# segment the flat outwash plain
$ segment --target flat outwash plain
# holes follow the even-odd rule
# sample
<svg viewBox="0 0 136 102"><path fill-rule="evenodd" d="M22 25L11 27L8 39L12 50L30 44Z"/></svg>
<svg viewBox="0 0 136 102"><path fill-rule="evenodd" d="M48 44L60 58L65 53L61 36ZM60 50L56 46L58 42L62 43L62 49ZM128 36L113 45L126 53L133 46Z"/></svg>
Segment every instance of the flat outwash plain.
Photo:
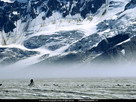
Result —
<svg viewBox="0 0 136 102"><path fill-rule="evenodd" d="M29 79L5 80L0 80L0 83L2 83L2 86L0 86L0 99L136 99L136 78L81 78L83 79L77 78L64 78L66 79L60 78L55 79L53 78L50 78L46 79L34 79L34 81L35 85L30 87L31 86L28 86L30 80Z"/></svg>

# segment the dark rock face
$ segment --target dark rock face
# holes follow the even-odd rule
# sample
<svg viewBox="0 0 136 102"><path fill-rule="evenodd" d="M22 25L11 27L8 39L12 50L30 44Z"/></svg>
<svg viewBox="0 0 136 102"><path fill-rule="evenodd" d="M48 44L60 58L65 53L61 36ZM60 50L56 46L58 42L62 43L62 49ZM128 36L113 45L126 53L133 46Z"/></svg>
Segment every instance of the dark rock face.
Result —
<svg viewBox="0 0 136 102"><path fill-rule="evenodd" d="M73 44L66 50L64 51L67 52L76 51L80 51L84 52L92 48L95 44L99 43L102 39L99 34L94 34L83 38L77 42Z"/></svg>
<svg viewBox="0 0 136 102"><path fill-rule="evenodd" d="M134 60L136 57L136 51L135 53L136 47L136 37L132 37L130 40L130 41L125 42L110 49L106 51L99 56L94 59L94 62L116 62L116 63L120 61L124 62L122 61L124 61L128 62L126 61L134 61Z"/></svg>
<svg viewBox="0 0 136 102"><path fill-rule="evenodd" d="M25 22L27 22L28 18L30 20L35 18L42 12L46 13L45 14L42 18L44 20L49 17L52 16L53 12L60 12L64 18L65 17L68 15L72 15L79 14L84 18L86 18L86 15L90 13L94 14L95 13L96 13L99 8L105 3L105 0L90 0L86 1L80 0L45 0L38 0L38 3L37 0L32 0L27 2L21 3L16 1L13 3L9 3L1 1L0 2L0 30L1 32L4 28L5 33L12 32L14 28L16 28L15 22L20 19L21 19L22 23ZM15 12L16 12L16 14L12 13Z"/></svg>
<svg viewBox="0 0 136 102"><path fill-rule="evenodd" d="M84 36L83 32L77 31L63 31L61 32L57 32L56 34L50 35L45 35L35 36L29 39L24 42L24 46L27 48L32 49L38 48L43 46L48 49L53 51L59 48L68 45L66 44L70 44L80 39Z"/></svg>
<svg viewBox="0 0 136 102"><path fill-rule="evenodd" d="M12 3L14 4L10 3L6 3L2 1L0 1L0 32L1 30L2 32L3 28L6 33L11 32L12 32L15 27L16 27L14 23L15 23L15 21L19 20L21 17L21 11L24 11L22 10L21 9L22 6L23 8L24 4L21 4L17 2ZM19 13L18 15L13 14L14 10L15 11Z"/></svg>
<svg viewBox="0 0 136 102"><path fill-rule="evenodd" d="M125 10L134 8L135 6L136 8L136 0L132 0L126 5Z"/></svg>
<svg viewBox="0 0 136 102"><path fill-rule="evenodd" d="M105 20L99 23L97 26L98 33L100 33L106 30L109 30L108 34L109 32L113 32L115 35L119 34L123 34L125 32L129 33L133 36L134 34L135 36L136 30L135 31L136 24L131 23L130 25L129 23L132 22L136 22L136 19L130 16L128 15L130 14L120 14L122 15L118 14L117 13L118 17L119 18L115 19ZM128 25L126 24L124 20L128 21L128 23ZM135 6L136 8L136 5Z"/></svg>
<svg viewBox="0 0 136 102"><path fill-rule="evenodd" d="M118 44L128 39L129 39L129 34L122 34L109 38L106 39L108 40L102 40L101 42L99 38L99 42L100 41L98 45L95 47L89 49L89 48L83 51L84 50L80 51L79 50L77 46L77 52L75 53L70 53L63 55L59 55L48 58L47 58L39 64L48 64L52 63L51 64L61 63L65 64L64 63L66 64L73 63L80 63L85 61L94 62L95 60L99 61L96 59L101 59L106 62L106 60L109 61L109 57L112 56L116 57L115 56L119 57L118 51L116 50L110 50L112 49L116 46L119 46L116 44ZM86 39L84 38L83 38L84 40L83 41ZM91 38L90 41L92 40L93 41ZM75 48L74 50L76 51ZM93 34L92 36L94 36ZM118 47L117 49L119 49ZM95 36L96 38L96 35Z"/></svg>
<svg viewBox="0 0 136 102"><path fill-rule="evenodd" d="M129 39L129 34L120 34L113 37L109 38L108 38L104 40L103 40L98 44L99 45L91 50L93 50L97 52L104 52L118 44L128 39Z"/></svg>
<svg viewBox="0 0 136 102"><path fill-rule="evenodd" d="M117 21L115 20L104 20L104 21L99 23L97 26L97 27L98 32L100 32L104 31L108 29L112 29L116 27L116 25Z"/></svg>
<svg viewBox="0 0 136 102"><path fill-rule="evenodd" d="M27 51L16 48L0 48L0 63L1 65L12 64L20 60L33 56L37 54L38 54L38 52L32 51Z"/></svg>

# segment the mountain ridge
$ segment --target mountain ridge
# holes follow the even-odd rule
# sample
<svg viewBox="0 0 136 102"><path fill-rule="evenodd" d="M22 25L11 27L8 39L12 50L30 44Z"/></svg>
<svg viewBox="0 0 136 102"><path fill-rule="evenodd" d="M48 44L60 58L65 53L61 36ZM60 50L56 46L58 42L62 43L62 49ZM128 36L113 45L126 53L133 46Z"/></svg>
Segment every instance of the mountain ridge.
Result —
<svg viewBox="0 0 136 102"><path fill-rule="evenodd" d="M135 25L135 20L136 16L134 12L135 12L136 8L136 4L135 0L90 0L86 1L82 0L53 0L53 2L50 0L41 0L37 1L35 0L31 0L26 2L21 2L15 1L11 3L0 1L0 6L1 4L0 11L0 28L1 38L0 36L1 47L5 46L16 45L21 46L27 51L36 51L41 56L37 59L37 63L55 62L59 63L62 60L67 63L67 60L71 59L70 63L75 61L76 62L94 62L91 60L99 59L99 56L109 56L105 54L109 52L107 51L113 52L109 49L114 49L116 45L134 37L136 32ZM126 49L122 49L118 51L123 51ZM35 55L32 56L35 58ZM111 56L113 56L112 52ZM129 45L132 46L132 44Z"/></svg>

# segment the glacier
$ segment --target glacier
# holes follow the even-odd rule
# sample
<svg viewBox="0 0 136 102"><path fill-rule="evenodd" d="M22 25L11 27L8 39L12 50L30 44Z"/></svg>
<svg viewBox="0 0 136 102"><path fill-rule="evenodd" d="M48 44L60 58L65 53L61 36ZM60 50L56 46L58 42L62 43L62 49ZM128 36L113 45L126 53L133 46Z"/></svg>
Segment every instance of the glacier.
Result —
<svg viewBox="0 0 136 102"><path fill-rule="evenodd" d="M115 62L126 61L124 62L135 60L135 49L136 17L135 13L136 9L136 4L135 0L81 0L30 0L26 1L18 0L1 0L0 3L0 47L1 55L0 64L14 65L18 65L22 63L28 63L25 65L29 66L54 64L83 63L107 62L107 61L112 63ZM14 48L17 51L13 51ZM30 62L33 61L33 63Z"/></svg>

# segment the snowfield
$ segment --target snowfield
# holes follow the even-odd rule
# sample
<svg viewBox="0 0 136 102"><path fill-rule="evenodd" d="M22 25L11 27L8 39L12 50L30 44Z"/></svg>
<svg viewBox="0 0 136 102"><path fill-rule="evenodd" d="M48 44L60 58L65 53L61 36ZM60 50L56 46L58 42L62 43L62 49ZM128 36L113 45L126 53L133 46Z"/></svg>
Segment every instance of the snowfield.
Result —
<svg viewBox="0 0 136 102"><path fill-rule="evenodd" d="M17 61L14 55L9 58L7 58L6 54L5 54L7 50L2 51L1 55L0 64L8 60L7 65L10 58L15 60L11 63L17 65L23 63L27 63L24 67L31 65L39 63L44 63L48 61L51 62L55 62L62 59L64 60L67 59L67 56L72 56L71 54L77 56L82 55L76 59L81 61L78 63L85 62L90 62L98 57L102 55L111 48L116 46L122 44L129 42L128 38L124 38L126 34L130 39L134 36L136 31L135 26L135 20L136 16L135 11L136 9L134 0L97 0L97 2L89 0L87 2L82 0L79 2L74 1L70 2L69 1L65 2L64 1L54 0L54 2L40 0L39 2L35 1L36 0L22 2L22 0L16 0L21 2L16 2L13 0L3 0L9 7L13 7L9 13L3 3L1 1L1 8L0 8L5 16L8 17L3 23L1 27L0 34L0 48L14 48L22 50L27 52L32 51L38 52L36 53L38 54L27 57L18 59L20 58L18 56ZM107 41L115 37L116 35L118 39L123 39L119 42ZM124 48L119 50L124 55L122 56L128 55ZM20 5L19 7L12 6L13 4ZM117 34L118 35L122 35L122 37L118 38ZM22 55L22 52L15 52L18 53ZM9 54L12 55L12 50ZM13 25L9 27L8 25Z"/></svg>

